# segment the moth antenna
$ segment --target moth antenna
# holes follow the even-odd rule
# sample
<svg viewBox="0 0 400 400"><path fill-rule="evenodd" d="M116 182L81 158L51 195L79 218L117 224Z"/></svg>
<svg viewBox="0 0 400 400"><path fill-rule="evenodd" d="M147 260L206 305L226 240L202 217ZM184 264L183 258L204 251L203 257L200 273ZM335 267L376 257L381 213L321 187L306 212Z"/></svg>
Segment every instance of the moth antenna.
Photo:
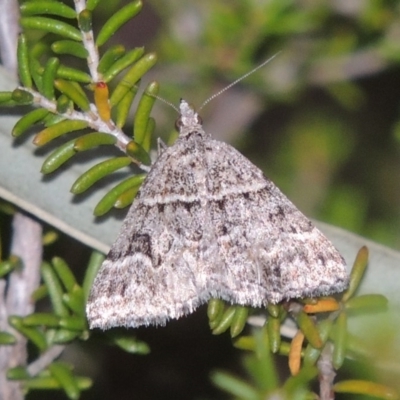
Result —
<svg viewBox="0 0 400 400"><path fill-rule="evenodd" d="M252 74L263 67L268 63L274 59L275 57L281 53L281 51L279 51L271 57L266 60L260 64L231 83L210 97L205 101L203 103L199 109L199 111L207 104L212 100L220 95L232 87Z"/></svg>
<svg viewBox="0 0 400 400"><path fill-rule="evenodd" d="M178 108L171 102L170 102L167 100L157 95L151 94L151 96L158 100L159 100L166 104L170 106L176 111L177 111L179 115L180 113L180 112Z"/></svg>

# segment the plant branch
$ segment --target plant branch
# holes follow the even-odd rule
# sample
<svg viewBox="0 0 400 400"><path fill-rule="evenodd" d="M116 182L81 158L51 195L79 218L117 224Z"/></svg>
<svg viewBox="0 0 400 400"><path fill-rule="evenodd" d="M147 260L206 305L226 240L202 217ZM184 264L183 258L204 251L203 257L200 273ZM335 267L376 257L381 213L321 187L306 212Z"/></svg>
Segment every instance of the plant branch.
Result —
<svg viewBox="0 0 400 400"><path fill-rule="evenodd" d="M42 227L38 222L20 212L14 215L13 227L13 235L11 247L11 253L19 257L22 263L21 268L14 271L9 277L7 288L8 289L4 290L6 282L2 281L1 288L2 295L0 302L2 303L0 308L2 325L6 327L5 330L13 334L17 339L17 343L12 346L0 346L0 400L16 400L23 399L23 394L18 382L7 381L7 370L13 367L26 365L27 359L27 339L7 324L8 317L12 315L25 316L31 313L34 309L34 305L31 300L31 294L38 287L40 280L40 267L42 259Z"/></svg>
<svg viewBox="0 0 400 400"><path fill-rule="evenodd" d="M43 370L49 365L64 351L65 347L64 345L54 345L45 352L37 359L33 362L27 367L27 371L30 376L35 376Z"/></svg>
<svg viewBox="0 0 400 400"><path fill-rule="evenodd" d="M0 52L2 63L6 69L16 77L17 75L17 60L16 45L20 28L18 23L19 17L19 5L17 0L0 0Z"/></svg>
<svg viewBox="0 0 400 400"><path fill-rule="evenodd" d="M319 372L320 390L320 400L334 400L335 396L332 388L334 379L336 375L333 366L332 361L333 347L333 343L327 342L322 351L319 359L317 363L318 368Z"/></svg>
<svg viewBox="0 0 400 400"><path fill-rule="evenodd" d="M90 74L94 82L98 82L102 79L98 71L99 57L98 50L95 44L93 30L89 30L91 31L85 32L81 31L82 35L82 41L83 45L88 52L87 63ZM75 9L78 15L84 10L86 9L86 0L75 0Z"/></svg>

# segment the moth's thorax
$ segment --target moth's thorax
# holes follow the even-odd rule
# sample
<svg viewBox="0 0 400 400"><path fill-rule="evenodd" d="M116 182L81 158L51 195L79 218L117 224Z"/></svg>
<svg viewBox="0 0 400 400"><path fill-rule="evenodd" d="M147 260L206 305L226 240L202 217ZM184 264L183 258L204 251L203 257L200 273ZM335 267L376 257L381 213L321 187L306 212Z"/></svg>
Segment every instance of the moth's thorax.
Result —
<svg viewBox="0 0 400 400"><path fill-rule="evenodd" d="M186 137L193 133L196 133L196 135L205 136L209 136L204 131L202 126L202 122L201 118L185 100L181 100L179 108L180 114L179 118L177 121L176 125L179 132L179 137L182 138Z"/></svg>

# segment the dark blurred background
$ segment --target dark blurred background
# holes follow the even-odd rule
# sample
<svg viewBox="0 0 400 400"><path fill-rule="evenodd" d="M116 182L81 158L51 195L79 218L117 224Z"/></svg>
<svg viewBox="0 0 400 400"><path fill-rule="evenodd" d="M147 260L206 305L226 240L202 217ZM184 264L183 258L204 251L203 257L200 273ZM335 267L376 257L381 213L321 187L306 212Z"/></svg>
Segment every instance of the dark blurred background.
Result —
<svg viewBox="0 0 400 400"><path fill-rule="evenodd" d="M113 43L123 43L127 48L145 45L148 51L157 51L159 64L149 75L148 80L157 80L161 86L161 96L177 105L180 96L198 106L209 97L275 53L282 51L272 62L205 106L201 113L205 127L214 137L231 143L264 171L305 214L344 228L394 248L400 249L400 3L396 1L350 0L257 0L203 1L145 0L144 11L114 36ZM93 389L83 394L82 399L177 399L223 399L227 397L212 386L209 380L209 372L219 367L240 374L241 352L233 348L228 334L215 337L209 333L205 309L201 308L190 317L171 322L164 328L141 328L131 333L149 344L152 351L149 356L130 355L117 348L102 344L102 337L68 347L63 359L74 362L77 374L90 375L94 381ZM91 251L68 238L63 238L47 252L64 257L80 276ZM176 112L159 101L153 114L157 122L156 135L167 141L173 129ZM102 2L94 16L97 26L121 6L123 1ZM29 394L29 399L61 399L66 397L59 392Z"/></svg>

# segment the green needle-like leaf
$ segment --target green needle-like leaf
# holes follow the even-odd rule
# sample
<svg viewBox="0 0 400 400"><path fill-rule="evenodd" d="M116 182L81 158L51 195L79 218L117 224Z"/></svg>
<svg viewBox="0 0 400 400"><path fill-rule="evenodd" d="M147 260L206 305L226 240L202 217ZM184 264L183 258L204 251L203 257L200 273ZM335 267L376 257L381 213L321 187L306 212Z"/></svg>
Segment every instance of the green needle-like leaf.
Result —
<svg viewBox="0 0 400 400"><path fill-rule="evenodd" d="M97 36L96 43L97 46L101 46L108 41L109 38L116 33L119 28L132 18L139 13L142 8L142 1L138 0L127 5L115 13L111 17L104 25Z"/></svg>
<svg viewBox="0 0 400 400"><path fill-rule="evenodd" d="M103 77L104 82L109 82L123 70L131 65L142 57L144 53L144 48L135 48L127 53L116 61L104 72Z"/></svg>
<svg viewBox="0 0 400 400"><path fill-rule="evenodd" d="M56 274L51 266L47 263L43 263L41 269L42 277L48 289L50 299L55 313L59 316L68 316L68 311L64 304L62 299L63 291L59 280Z"/></svg>
<svg viewBox="0 0 400 400"><path fill-rule="evenodd" d="M228 329L229 329L233 320L235 314L236 308L236 306L229 306L224 312L219 324L214 328L212 332L214 335L218 335L224 332Z"/></svg>
<svg viewBox="0 0 400 400"><path fill-rule="evenodd" d="M67 54L80 58L84 59L88 57L88 51L83 47L81 43L75 41L69 40L62 40L52 43L51 48L54 53L59 54Z"/></svg>
<svg viewBox="0 0 400 400"><path fill-rule="evenodd" d="M79 399L80 395L80 390L77 383L75 378L72 373L70 367L64 363L60 362L53 362L48 367L50 371L52 376L56 379L64 390L67 395L69 399Z"/></svg>
<svg viewBox="0 0 400 400"><path fill-rule="evenodd" d="M234 315L230 328L230 333L232 338L233 338L239 335L243 330L246 324L249 311L249 308L245 306L236 306L235 314Z"/></svg>
<svg viewBox="0 0 400 400"><path fill-rule="evenodd" d="M72 272L68 266L68 265L62 258L58 257L54 257L52 260L52 264L54 269L67 291L71 291L77 284L76 280Z"/></svg>
<svg viewBox="0 0 400 400"><path fill-rule="evenodd" d="M302 312L301 311L297 317L297 322L300 328L311 345L316 348L321 348L323 343L320 337L317 329L314 323L310 317L306 313Z"/></svg>
<svg viewBox="0 0 400 400"><path fill-rule="evenodd" d="M129 115L129 112L131 108L133 101L138 89L138 85L137 85L133 87L132 87L122 99L114 109L116 114L115 117L116 125L121 128L124 126Z"/></svg>
<svg viewBox="0 0 400 400"><path fill-rule="evenodd" d="M82 40L81 32L76 28L68 24L61 21L45 17L21 17L20 22L21 26L26 29L35 29L56 34L73 40L80 41Z"/></svg>
<svg viewBox="0 0 400 400"><path fill-rule="evenodd" d="M71 188L71 193L78 194L83 192L90 188L94 183L108 175L117 170L125 167L131 164L131 159L128 157L120 157L116 158L112 158L102 162L94 166L87 171L78 178L74 183Z"/></svg>
<svg viewBox="0 0 400 400"><path fill-rule="evenodd" d="M332 359L334 368L339 369L342 365L345 359L347 343L346 344L347 336L347 315L343 310L339 315L336 321L334 329L335 338L334 345L333 355Z"/></svg>
<svg viewBox="0 0 400 400"><path fill-rule="evenodd" d="M75 151L80 152L88 150L101 145L113 145L116 143L117 139L113 136L109 134L100 132L93 132L82 136L75 140L74 149Z"/></svg>
<svg viewBox="0 0 400 400"><path fill-rule="evenodd" d="M31 105L33 102L33 95L30 93L21 89L15 89L12 93L12 99L17 103L20 105Z"/></svg>
<svg viewBox="0 0 400 400"><path fill-rule="evenodd" d="M41 170L42 174L49 174L53 172L66 162L76 154L74 147L76 138L62 145L52 152L45 160L42 165Z"/></svg>
<svg viewBox="0 0 400 400"><path fill-rule="evenodd" d="M43 332L38 329L24 326L22 317L13 316L9 316L8 320L11 326L12 326L29 340L41 351L46 350L48 346L46 338Z"/></svg>
<svg viewBox="0 0 400 400"><path fill-rule="evenodd" d="M57 77L60 78L68 79L72 81L85 83L89 83L93 80L92 79L89 74L86 73L81 71L74 68L67 67L63 65L60 65L57 71Z"/></svg>
<svg viewBox="0 0 400 400"><path fill-rule="evenodd" d="M62 93L68 97L78 106L84 111L90 111L90 103L85 93L78 83L69 81L62 79L56 79L54 82L54 86Z"/></svg>
<svg viewBox="0 0 400 400"><path fill-rule="evenodd" d="M44 0L39 1L26 1L21 4L20 7L21 14L24 16L28 16L40 14L45 14L56 15L65 18L73 19L76 18L76 14L75 10L64 4L58 1Z"/></svg>
<svg viewBox="0 0 400 400"><path fill-rule="evenodd" d="M85 314L85 300L83 290L80 286L76 285L69 293L65 293L63 296L63 300L66 305L76 314L80 316L84 316Z"/></svg>
<svg viewBox="0 0 400 400"><path fill-rule="evenodd" d="M141 145L145 138L146 130L149 117L157 95L159 90L159 83L155 82L150 83L140 99L135 115L134 124L134 141Z"/></svg>
<svg viewBox="0 0 400 400"><path fill-rule="evenodd" d="M55 57L51 57L47 62L43 74L42 85L43 95L50 100L54 100L55 96L54 80L57 75L58 69L60 65L59 59Z"/></svg>
<svg viewBox="0 0 400 400"><path fill-rule="evenodd" d="M17 340L16 340L15 336L8 332L2 331L0 331L0 345L13 345L15 344Z"/></svg>
<svg viewBox="0 0 400 400"><path fill-rule="evenodd" d="M125 180L116 186L105 195L99 202L96 206L94 212L94 216L99 216L103 215L109 211L114 205L120 195L130 189L130 188L140 186L145 178L146 174L141 174L129 178Z"/></svg>
<svg viewBox="0 0 400 400"><path fill-rule="evenodd" d="M102 74L103 74L119 59L123 56L125 55L125 47L122 45L118 44L118 45L111 46L103 55L100 60L98 66L98 72Z"/></svg>
<svg viewBox="0 0 400 400"><path fill-rule="evenodd" d="M63 134L68 133L86 128L88 124L86 121L66 120L67 121L62 121L45 129L36 135L33 141L34 144L38 146L42 146L46 144L56 138L63 135Z"/></svg>
<svg viewBox="0 0 400 400"><path fill-rule="evenodd" d="M54 314L48 313L35 313L24 317L22 321L25 326L40 326L53 327L55 328L59 326L59 324L60 318Z"/></svg>
<svg viewBox="0 0 400 400"><path fill-rule="evenodd" d="M84 277L82 286L84 298L85 303L86 303L88 296L96 275L97 275L99 269L105 258L104 255L97 251L93 251L90 258Z"/></svg>
<svg viewBox="0 0 400 400"><path fill-rule="evenodd" d="M229 393L239 399L244 400L260 400L260 396L257 390L247 383L238 378L224 372L220 371L215 372L211 375L211 379L214 384L221 389Z"/></svg>
<svg viewBox="0 0 400 400"><path fill-rule="evenodd" d="M30 69L29 55L28 48L27 38L24 34L20 34L18 40L17 54L18 66L18 70L19 78L23 86L28 88L32 88L32 83L33 85Z"/></svg>
<svg viewBox="0 0 400 400"><path fill-rule="evenodd" d="M110 99L111 106L117 105L127 93L151 67L154 66L157 60L157 57L155 53L149 53L136 62L132 67L124 76L113 92Z"/></svg>

